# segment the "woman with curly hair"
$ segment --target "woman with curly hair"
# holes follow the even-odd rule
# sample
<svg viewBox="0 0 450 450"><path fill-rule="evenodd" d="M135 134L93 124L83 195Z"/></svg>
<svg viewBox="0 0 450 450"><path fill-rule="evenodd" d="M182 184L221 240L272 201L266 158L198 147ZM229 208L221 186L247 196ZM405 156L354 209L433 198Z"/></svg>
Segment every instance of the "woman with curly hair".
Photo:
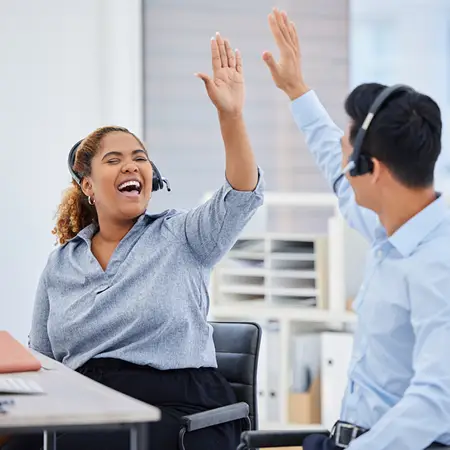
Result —
<svg viewBox="0 0 450 450"><path fill-rule="evenodd" d="M70 169L74 179L59 207L54 233L60 245L50 256L38 286L29 341L30 347L105 385L160 408L162 421L149 425L149 450L176 450L181 416L230 404L236 401L230 386L218 371L211 327L207 321L209 298L207 289L211 270L235 242L240 232L263 201L263 184L247 135L243 118L244 90L241 55L218 35L211 42L213 77L197 74L204 82L209 96L217 110L226 153L226 181L209 201L187 212L169 210L159 214L151 214L146 210L153 191L162 188L165 181L151 161L143 143L127 129L119 127L104 127L93 132L73 148ZM235 423L189 433L185 439L186 450L234 450L238 443L240 427ZM58 439L58 449L128 449L128 435L124 432L62 434ZM42 442L40 435L12 439L9 449L40 449Z"/></svg>

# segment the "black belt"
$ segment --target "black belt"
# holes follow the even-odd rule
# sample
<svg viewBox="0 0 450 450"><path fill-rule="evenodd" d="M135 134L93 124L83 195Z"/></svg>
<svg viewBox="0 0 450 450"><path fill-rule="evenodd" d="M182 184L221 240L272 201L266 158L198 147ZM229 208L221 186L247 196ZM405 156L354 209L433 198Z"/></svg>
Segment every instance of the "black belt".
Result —
<svg viewBox="0 0 450 450"><path fill-rule="evenodd" d="M368 430L347 422L337 421L334 425L331 432L330 437L336 447L341 448L347 448L353 440L357 438L368 431Z"/></svg>
<svg viewBox="0 0 450 450"><path fill-rule="evenodd" d="M330 434L330 438L336 447L341 448L347 448L353 440L365 433L369 430L347 422L341 421L337 421L334 425ZM445 445L438 443L434 442L431 447L433 448L438 447L444 447Z"/></svg>

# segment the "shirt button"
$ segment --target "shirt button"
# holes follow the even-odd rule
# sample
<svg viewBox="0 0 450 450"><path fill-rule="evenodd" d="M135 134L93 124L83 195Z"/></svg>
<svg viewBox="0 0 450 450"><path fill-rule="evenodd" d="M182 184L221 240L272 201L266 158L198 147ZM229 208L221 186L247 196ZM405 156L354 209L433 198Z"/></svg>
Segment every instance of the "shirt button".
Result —
<svg viewBox="0 0 450 450"><path fill-rule="evenodd" d="M380 258L384 255L383 254L382 250L378 250L377 253L377 257Z"/></svg>

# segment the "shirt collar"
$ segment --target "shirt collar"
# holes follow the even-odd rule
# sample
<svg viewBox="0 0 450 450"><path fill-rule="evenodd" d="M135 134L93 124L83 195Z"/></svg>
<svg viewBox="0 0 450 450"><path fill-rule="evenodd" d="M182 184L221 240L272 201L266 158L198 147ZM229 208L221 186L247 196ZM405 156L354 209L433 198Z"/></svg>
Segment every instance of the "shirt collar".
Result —
<svg viewBox="0 0 450 450"><path fill-rule="evenodd" d="M79 238L84 240L87 242L91 241L92 238L97 230L97 226L94 222L84 228L72 239L70 240L75 240Z"/></svg>
<svg viewBox="0 0 450 450"><path fill-rule="evenodd" d="M409 256L414 250L426 237L430 233L431 233L448 214L448 208L442 195L438 194L438 198L434 201L399 228L388 240L400 253L404 257Z"/></svg>
<svg viewBox="0 0 450 450"><path fill-rule="evenodd" d="M81 239L89 243L92 239L97 230L97 224L92 223L81 230L75 237L68 241L69 242L77 239ZM143 221L150 222L167 214L167 210L160 213L153 214L146 210L145 213L140 216L137 221L133 228L139 227Z"/></svg>

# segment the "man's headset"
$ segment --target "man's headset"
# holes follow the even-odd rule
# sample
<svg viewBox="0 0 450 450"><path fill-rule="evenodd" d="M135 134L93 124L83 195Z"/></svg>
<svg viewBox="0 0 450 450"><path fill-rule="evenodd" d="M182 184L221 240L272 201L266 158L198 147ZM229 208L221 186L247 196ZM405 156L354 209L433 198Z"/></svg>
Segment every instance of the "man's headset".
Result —
<svg viewBox="0 0 450 450"><path fill-rule="evenodd" d="M347 164L333 184L333 191L337 193L337 185L342 178L348 173L352 176L359 176L373 172L373 163L371 157L368 155L362 154L362 145L368 129L373 119L382 106L395 94L402 92L413 92L413 89L404 85L398 84L384 89L376 98L372 104L366 117L354 140L353 151L348 160Z"/></svg>
<svg viewBox="0 0 450 450"><path fill-rule="evenodd" d="M170 192L171 190L169 181L164 177L161 174L153 162L151 164L153 169L152 188L153 192L163 189L165 184L168 191ZM81 184L82 177L73 170L75 162L76 154L78 148L83 140L80 140L72 147L69 153L68 160L68 165L69 171L72 177L78 185L82 185Z"/></svg>

